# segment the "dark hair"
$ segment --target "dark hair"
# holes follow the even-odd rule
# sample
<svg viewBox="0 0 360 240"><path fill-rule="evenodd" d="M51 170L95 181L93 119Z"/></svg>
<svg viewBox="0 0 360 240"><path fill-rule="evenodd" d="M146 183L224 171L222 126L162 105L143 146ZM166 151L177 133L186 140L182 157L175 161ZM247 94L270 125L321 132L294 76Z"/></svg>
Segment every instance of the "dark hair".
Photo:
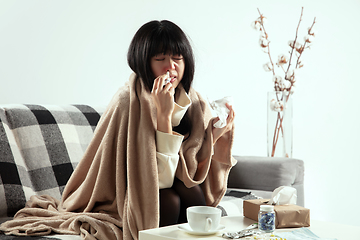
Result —
<svg viewBox="0 0 360 240"><path fill-rule="evenodd" d="M184 74L181 83L185 91L188 93L193 80L195 68L195 63L191 45L185 33L175 24L166 20L161 21L151 21L145 24L137 31L130 44L127 56L128 63L130 67L143 82L149 91L151 91L155 77L151 68L150 61L152 57L158 54L165 54L169 53L175 55L182 55L185 63ZM188 133L189 134L185 140L190 137L192 125L187 112L178 126L174 127L173 130L184 135Z"/></svg>
<svg viewBox="0 0 360 240"><path fill-rule="evenodd" d="M145 24L138 30L133 38L129 47L127 58L129 66L144 83L150 92L151 91L155 77L151 69L150 61L153 56L163 53L164 54L169 53L175 55L180 54L184 57L185 67L184 74L181 83L187 93L188 92L193 81L195 64L191 45L185 33L175 24L166 20L161 21L151 21Z"/></svg>

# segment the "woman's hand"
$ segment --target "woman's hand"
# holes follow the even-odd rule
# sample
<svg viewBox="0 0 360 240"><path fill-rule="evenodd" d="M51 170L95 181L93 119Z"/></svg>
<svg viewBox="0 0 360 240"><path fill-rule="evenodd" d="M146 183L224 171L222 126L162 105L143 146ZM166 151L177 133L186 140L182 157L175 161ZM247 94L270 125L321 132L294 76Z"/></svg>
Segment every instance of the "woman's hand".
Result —
<svg viewBox="0 0 360 240"><path fill-rule="evenodd" d="M225 133L231 130L232 129L235 116L235 113L232 107L232 106L227 103L226 102L226 106L229 110L230 111L228 115L227 120L226 126L225 126L222 128L213 128L213 143L214 143ZM216 123L219 119L220 118L215 118L212 123L212 124Z"/></svg>
<svg viewBox="0 0 360 240"><path fill-rule="evenodd" d="M157 130L167 133L172 133L172 128L171 119L174 108L175 107L174 100L175 89L173 88L171 83L168 83L165 85L166 74L161 75L154 80L153 88L151 92L152 97L155 103L157 110Z"/></svg>

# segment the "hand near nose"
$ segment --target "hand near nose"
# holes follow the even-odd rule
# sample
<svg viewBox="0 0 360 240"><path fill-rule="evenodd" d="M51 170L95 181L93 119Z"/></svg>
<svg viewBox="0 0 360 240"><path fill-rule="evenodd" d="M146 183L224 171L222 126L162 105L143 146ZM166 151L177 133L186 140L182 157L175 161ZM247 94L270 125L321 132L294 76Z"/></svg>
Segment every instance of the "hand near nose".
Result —
<svg viewBox="0 0 360 240"><path fill-rule="evenodd" d="M157 109L157 130L168 133L172 133L172 128L171 121L172 113L175 107L174 100L175 89L173 88L171 83L168 83L165 85L166 74L161 75L154 80L153 88L151 94Z"/></svg>

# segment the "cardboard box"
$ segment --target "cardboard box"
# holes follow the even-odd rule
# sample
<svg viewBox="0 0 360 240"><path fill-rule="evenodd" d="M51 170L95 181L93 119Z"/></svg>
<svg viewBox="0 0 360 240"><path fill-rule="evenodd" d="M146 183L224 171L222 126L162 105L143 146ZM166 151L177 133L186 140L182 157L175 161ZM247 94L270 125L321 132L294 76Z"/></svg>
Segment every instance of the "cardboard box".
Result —
<svg viewBox="0 0 360 240"><path fill-rule="evenodd" d="M300 227L310 227L310 210L306 208L300 206L294 205L275 205L274 207L276 216L275 217L275 228L285 228L289 227L293 228ZM270 199L256 199L252 200L245 200L243 203L243 214L244 216L258 222L258 213L260 209L260 205L267 204Z"/></svg>

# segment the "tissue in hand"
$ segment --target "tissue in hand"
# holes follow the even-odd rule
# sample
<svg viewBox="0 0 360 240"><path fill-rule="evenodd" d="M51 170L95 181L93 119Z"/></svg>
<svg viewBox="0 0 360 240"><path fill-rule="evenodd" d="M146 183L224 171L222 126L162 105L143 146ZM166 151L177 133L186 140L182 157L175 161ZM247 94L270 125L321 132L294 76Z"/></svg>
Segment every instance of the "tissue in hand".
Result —
<svg viewBox="0 0 360 240"><path fill-rule="evenodd" d="M213 110L213 111L219 119L214 125L215 128L221 128L226 126L226 120L230 111L229 110L226 106L225 104L227 103L231 105L232 105L232 99L230 96L217 100L213 101L209 101L210 106Z"/></svg>
<svg viewBox="0 0 360 240"><path fill-rule="evenodd" d="M282 186L277 188L273 191L272 196L269 202L269 204L276 205L280 205L291 204L296 205L297 199L297 191L295 188L287 186Z"/></svg>

